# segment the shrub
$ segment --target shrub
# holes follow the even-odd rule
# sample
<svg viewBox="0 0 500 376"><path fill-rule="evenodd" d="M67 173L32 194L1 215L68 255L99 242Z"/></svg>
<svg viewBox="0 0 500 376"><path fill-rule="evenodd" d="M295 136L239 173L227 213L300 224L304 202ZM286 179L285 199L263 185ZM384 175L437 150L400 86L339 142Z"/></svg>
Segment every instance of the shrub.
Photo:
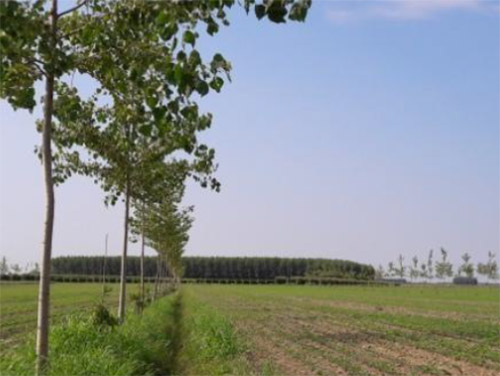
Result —
<svg viewBox="0 0 500 376"><path fill-rule="evenodd" d="M91 312L91 316L90 320L92 324L99 327L106 326L110 326L112 327L118 324L118 321L109 311L103 304L98 304L94 306Z"/></svg>
<svg viewBox="0 0 500 376"><path fill-rule="evenodd" d="M275 283L280 284L284 284L288 283L288 278L284 276L279 276L275 277Z"/></svg>

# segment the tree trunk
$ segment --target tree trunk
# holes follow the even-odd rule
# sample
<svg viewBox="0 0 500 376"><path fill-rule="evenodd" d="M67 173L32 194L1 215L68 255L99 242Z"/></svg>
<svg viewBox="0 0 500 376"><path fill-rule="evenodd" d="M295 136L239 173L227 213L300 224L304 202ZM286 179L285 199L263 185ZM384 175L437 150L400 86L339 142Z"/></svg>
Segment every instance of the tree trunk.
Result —
<svg viewBox="0 0 500 376"><path fill-rule="evenodd" d="M106 285L106 263L107 259L108 243L108 234L106 234L105 237L105 247L103 263L102 272L102 294L101 303L103 304L105 303Z"/></svg>
<svg viewBox="0 0 500 376"><path fill-rule="evenodd" d="M43 165L46 199L46 205L44 235L43 248L41 258L41 264L39 288L36 346L36 374L41 375L45 370L47 365L49 344L48 340L49 328L50 304L50 290L51 256L54 219L54 211L55 203L52 170L51 135L52 127L54 80L54 70L52 64L48 64L45 90L44 109L44 118L42 134L42 161ZM50 20L52 33L51 38L51 43L53 47L53 51L56 47L57 9L57 0L52 0L52 4Z"/></svg>
<svg viewBox="0 0 500 376"><path fill-rule="evenodd" d="M160 275L160 256L158 253L157 258L157 269L155 281L153 293L153 301L156 300L158 292L158 287Z"/></svg>
<svg viewBox="0 0 500 376"><path fill-rule="evenodd" d="M141 248L140 270L141 298L143 305L145 302L145 295L144 276L144 264L145 242L145 234L144 236L145 226L144 214L145 206L143 202L142 228L141 244Z"/></svg>
<svg viewBox="0 0 500 376"><path fill-rule="evenodd" d="M125 196L125 208L124 229L123 250L121 262L120 289L119 299L118 316L120 322L123 322L125 318L125 312L126 290L126 267L128 244L128 231L129 217L130 195L130 180L128 176L127 178Z"/></svg>

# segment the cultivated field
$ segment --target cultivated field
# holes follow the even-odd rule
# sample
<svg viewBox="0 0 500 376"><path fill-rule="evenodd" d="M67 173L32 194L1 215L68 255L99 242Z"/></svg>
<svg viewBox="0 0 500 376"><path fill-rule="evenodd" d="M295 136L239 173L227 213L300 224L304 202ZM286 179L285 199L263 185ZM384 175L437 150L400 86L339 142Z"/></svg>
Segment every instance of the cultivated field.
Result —
<svg viewBox="0 0 500 376"><path fill-rule="evenodd" d="M497 375L500 370L499 321L499 292L497 288L467 287L368 287L270 286L233 286L200 285L186 287L186 293L217 308L226 315L235 326L238 334L248 343L247 357L256 373L339 375L383 375L390 374L413 375Z"/></svg>
<svg viewBox="0 0 500 376"><path fill-rule="evenodd" d="M387 287L257 285L184 285L181 294L166 299L165 304L155 305L152 309L155 319L169 324L160 334L170 338L167 347L158 343L158 359L168 359L168 365L162 368L177 374L210 374L365 375L497 375L500 370L500 328L498 287L452 287L415 286ZM1 284L1 325L3 341L18 343L34 330L36 318L36 284ZM100 284L84 283L76 284L62 283L53 285L54 321L72 312L84 310L99 300L101 288ZM107 304L115 310L117 285L107 299ZM153 339L159 324L153 324L149 329ZM135 323L123 333L136 333ZM95 363L89 354L88 365Z"/></svg>

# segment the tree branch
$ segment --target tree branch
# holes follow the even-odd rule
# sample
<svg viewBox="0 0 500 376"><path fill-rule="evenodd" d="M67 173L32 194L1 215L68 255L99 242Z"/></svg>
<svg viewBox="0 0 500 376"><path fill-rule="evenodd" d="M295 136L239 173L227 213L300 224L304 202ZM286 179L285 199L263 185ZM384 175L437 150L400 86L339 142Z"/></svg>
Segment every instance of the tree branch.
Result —
<svg viewBox="0 0 500 376"><path fill-rule="evenodd" d="M77 10L83 6L86 5L88 0L83 0L82 2L73 7L66 10L62 12L57 15L57 19L58 18L64 17L63 16L73 12Z"/></svg>
<svg viewBox="0 0 500 376"><path fill-rule="evenodd" d="M39 70L40 73L46 77L47 77L47 72L39 65L40 63L43 67L43 62L40 61L40 60L33 58L26 57L28 58L26 58L28 62L28 63L35 67L35 68Z"/></svg>

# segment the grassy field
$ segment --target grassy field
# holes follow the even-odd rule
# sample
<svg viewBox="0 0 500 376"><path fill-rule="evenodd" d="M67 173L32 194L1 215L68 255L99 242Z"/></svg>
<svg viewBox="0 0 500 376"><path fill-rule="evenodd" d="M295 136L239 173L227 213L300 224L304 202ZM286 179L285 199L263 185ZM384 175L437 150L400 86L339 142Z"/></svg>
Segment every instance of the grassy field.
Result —
<svg viewBox="0 0 500 376"><path fill-rule="evenodd" d="M261 374L326 375L498 375L500 371L500 343L499 290L493 287L411 286L390 287L253 285L187 285L182 288L181 294L153 307L148 316L155 319L153 324L134 319L116 333L117 338L132 338L140 326L147 327L148 337L137 337L133 348L142 348L141 341L148 341L157 348L155 358L168 362L159 368L183 375ZM36 318L36 285L32 284L1 285L1 327L3 340L17 342L34 330ZM55 284L53 288L53 309L55 323L63 316L86 309L100 299L100 284ZM59 336L76 328L55 330L55 343L79 340ZM106 303L115 309L117 289L115 285ZM127 357L127 349L115 355L117 364ZM63 352L69 346L63 345L59 359L68 359L72 356ZM170 329L157 333L162 321ZM89 355L87 365L96 364ZM76 367L90 372L91 368Z"/></svg>
<svg viewBox="0 0 500 376"><path fill-rule="evenodd" d="M3 345L23 339L36 329L37 298L38 290L38 283L0 283L0 340ZM98 283L53 283L51 293L52 298L51 311L53 323L61 318L76 312L86 311L101 299L102 285ZM114 311L118 301L118 284L107 284L112 290L106 295L105 305ZM138 286L132 284L128 286L128 293L138 291Z"/></svg>

